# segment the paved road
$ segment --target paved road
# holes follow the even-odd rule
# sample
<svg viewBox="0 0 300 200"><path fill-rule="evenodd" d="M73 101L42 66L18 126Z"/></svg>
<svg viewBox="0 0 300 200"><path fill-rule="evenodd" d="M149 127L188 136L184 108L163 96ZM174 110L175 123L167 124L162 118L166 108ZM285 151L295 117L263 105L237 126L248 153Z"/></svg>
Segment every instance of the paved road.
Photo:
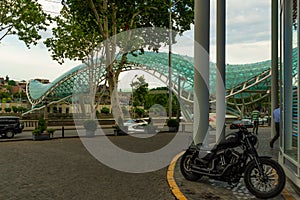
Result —
<svg viewBox="0 0 300 200"><path fill-rule="evenodd" d="M52 199L117 199L163 199L165 200L174 199L166 181L166 168L153 172L137 174L121 172L110 168L104 165L94 158L83 146L79 138L67 138L63 139L56 139L45 141L37 141L25 140L6 142L0 142L0 199L11 200L15 199L22 200L39 199L43 200ZM162 133L148 139L141 139L128 136L107 136L113 143L117 144L126 149L130 149L135 152L151 151L161 147L170 141L175 134L170 133ZM24 137L29 134L26 133L15 138ZM106 136L98 136L103 138Z"/></svg>

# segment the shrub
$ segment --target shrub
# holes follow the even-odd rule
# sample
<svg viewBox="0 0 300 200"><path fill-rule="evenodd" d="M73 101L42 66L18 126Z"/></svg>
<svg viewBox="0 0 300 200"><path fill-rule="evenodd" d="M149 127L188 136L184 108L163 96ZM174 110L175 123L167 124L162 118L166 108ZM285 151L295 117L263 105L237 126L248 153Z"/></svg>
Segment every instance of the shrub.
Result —
<svg viewBox="0 0 300 200"><path fill-rule="evenodd" d="M175 119L172 119L168 120L167 124L169 128L170 127L179 127L179 122Z"/></svg>
<svg viewBox="0 0 300 200"><path fill-rule="evenodd" d="M17 114L18 110L16 106L12 106L12 109L15 114L16 112Z"/></svg>
<svg viewBox="0 0 300 200"><path fill-rule="evenodd" d="M46 130L47 128L46 122L45 119L41 118L40 118L38 122L38 127L41 131L42 132Z"/></svg>
<svg viewBox="0 0 300 200"><path fill-rule="evenodd" d="M39 135L43 133L47 128L46 121L42 118L40 118L38 122L38 125L32 132L33 135Z"/></svg>
<svg viewBox="0 0 300 200"><path fill-rule="evenodd" d="M109 114L110 110L108 109L110 108L104 107L101 109L101 113L105 114Z"/></svg>
<svg viewBox="0 0 300 200"><path fill-rule="evenodd" d="M56 130L52 128L48 128L47 131L49 134L53 134Z"/></svg>
<svg viewBox="0 0 300 200"><path fill-rule="evenodd" d="M32 132L33 135L39 135L43 132L38 128L35 128Z"/></svg>

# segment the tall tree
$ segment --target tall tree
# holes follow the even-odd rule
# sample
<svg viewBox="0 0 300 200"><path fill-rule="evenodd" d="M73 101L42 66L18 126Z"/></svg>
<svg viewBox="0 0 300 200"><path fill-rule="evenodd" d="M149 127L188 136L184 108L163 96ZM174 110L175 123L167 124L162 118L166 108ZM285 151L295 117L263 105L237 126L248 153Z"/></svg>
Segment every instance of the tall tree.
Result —
<svg viewBox="0 0 300 200"><path fill-rule="evenodd" d="M41 6L37 0L1 0L0 3L0 45L3 38L10 35L18 35L19 39L23 41L28 48L32 44L37 44L37 41L42 37L38 31L45 30L52 18L43 11Z"/></svg>
<svg viewBox="0 0 300 200"><path fill-rule="evenodd" d="M134 90L132 95L133 95L133 104L136 108L136 106L140 106L145 105L146 101L146 98L148 94L148 83L146 83L144 76L141 76L136 79L138 80L130 84L131 86Z"/></svg>
<svg viewBox="0 0 300 200"><path fill-rule="evenodd" d="M60 63L63 63L65 59L84 60L91 50L102 42L105 50L106 70L106 79L108 82L113 107L113 111L121 112L117 91L117 87L119 75L127 61L127 54L138 55L133 52L138 49L142 54L146 45L133 43L132 41L136 42L138 38L133 39L134 35L129 32L121 41L117 41L117 34L126 31L139 28L154 27L169 27L169 14L172 10L172 29L180 33L190 29L190 24L194 21L193 12L194 0L183 0L175 2L168 0L138 0L128 0L124 1L114 0L65 0L63 3L62 15L56 18L57 23L57 27L53 29L53 37L47 40L46 44L52 52L52 57ZM161 39L154 38L149 34L143 38L147 44L147 48L157 51L161 45L169 43L169 36L166 32ZM123 48L120 61L117 64L114 59L118 48ZM176 34L174 34L172 40L174 42Z"/></svg>

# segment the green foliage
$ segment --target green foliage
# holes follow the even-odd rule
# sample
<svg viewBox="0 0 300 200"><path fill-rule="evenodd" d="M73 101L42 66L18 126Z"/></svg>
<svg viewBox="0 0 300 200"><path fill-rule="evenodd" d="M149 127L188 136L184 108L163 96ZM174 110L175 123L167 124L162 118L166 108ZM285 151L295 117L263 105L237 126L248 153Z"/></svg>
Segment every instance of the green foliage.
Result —
<svg viewBox="0 0 300 200"><path fill-rule="evenodd" d="M144 76L141 76L137 78L138 81L132 83L131 86L133 89L134 87L133 96L133 106L141 106L145 105L146 101L146 98L148 94L148 83L145 82L145 80Z"/></svg>
<svg viewBox="0 0 300 200"><path fill-rule="evenodd" d="M100 113L97 109L96 111L96 114L97 118L100 118Z"/></svg>
<svg viewBox="0 0 300 200"><path fill-rule="evenodd" d="M167 126L170 127L177 127L178 129L179 125L179 122L175 119L169 119L167 122Z"/></svg>
<svg viewBox="0 0 300 200"><path fill-rule="evenodd" d="M42 118L40 118L38 122L38 127L41 131L42 132L46 130L47 129L46 120Z"/></svg>
<svg viewBox="0 0 300 200"><path fill-rule="evenodd" d="M37 135L42 134L46 129L47 131L47 127L45 119L41 118L38 120L38 125L32 132L33 135Z"/></svg>
<svg viewBox="0 0 300 200"><path fill-rule="evenodd" d="M55 134L53 133L57 130L52 128L48 128L46 129L49 134Z"/></svg>
<svg viewBox="0 0 300 200"><path fill-rule="evenodd" d="M110 110L109 108L105 107L104 106L101 110L101 113L105 114L109 114Z"/></svg>
<svg viewBox="0 0 300 200"><path fill-rule="evenodd" d="M4 109L6 113L10 113L11 112L11 108L6 108Z"/></svg>
<svg viewBox="0 0 300 200"><path fill-rule="evenodd" d="M42 133L42 131L40 129L36 128L32 131L33 136L34 135L38 135Z"/></svg>
<svg viewBox="0 0 300 200"><path fill-rule="evenodd" d="M6 92L0 92L0 99L7 98L11 96L10 93Z"/></svg>
<svg viewBox="0 0 300 200"><path fill-rule="evenodd" d="M83 123L84 128L87 130L91 131L95 131L97 128L97 123L98 125L97 121L93 120L85 120Z"/></svg>
<svg viewBox="0 0 300 200"><path fill-rule="evenodd" d="M40 31L45 30L48 23L50 19L50 16L44 13L41 6L37 0L2 0L0 3L0 44L2 39L9 35L18 35L19 39L23 41L28 48L30 44L36 45L38 40L41 39Z"/></svg>
<svg viewBox="0 0 300 200"><path fill-rule="evenodd" d="M168 93L168 89L164 87L159 87L161 88L157 88L150 90L149 94L146 97L145 109L150 109L152 105L158 104L162 106L166 109L166 112L169 108L169 102L168 104L169 98ZM172 95L172 114L173 116L177 114L178 102L177 97L176 95Z"/></svg>
<svg viewBox="0 0 300 200"><path fill-rule="evenodd" d="M23 113L21 112L26 111L26 108L22 107L23 106L18 106L17 109L18 112Z"/></svg>
<svg viewBox="0 0 300 200"><path fill-rule="evenodd" d="M12 109L14 113L17 113L18 112L18 108L16 106L12 106Z"/></svg>
<svg viewBox="0 0 300 200"><path fill-rule="evenodd" d="M16 82L13 80L9 80L8 83L9 86L16 86Z"/></svg>
<svg viewBox="0 0 300 200"><path fill-rule="evenodd" d="M141 108L136 107L135 109L134 107L134 112L137 116L138 117L144 117L145 115L145 110Z"/></svg>
<svg viewBox="0 0 300 200"><path fill-rule="evenodd" d="M143 1L112 1L95 0L89 1L68 0L64 2L64 6L61 11L61 15L55 18L57 25L53 30L53 38L48 38L45 43L48 48L52 51L52 58L62 64L65 59L82 60L97 46L104 40L112 36L130 29L154 27L169 27L169 17L170 1L153 0L147 3ZM182 0L172 4L172 8L173 30L182 33L190 28L190 24L194 22L194 11L193 13L194 4L194 0ZM161 43L167 44L169 35L165 33L159 42L151 37L146 38L149 48L155 51L162 45ZM133 44L129 44L125 42L117 45L135 46ZM173 42L177 36L173 33ZM141 49L139 47L130 49Z"/></svg>

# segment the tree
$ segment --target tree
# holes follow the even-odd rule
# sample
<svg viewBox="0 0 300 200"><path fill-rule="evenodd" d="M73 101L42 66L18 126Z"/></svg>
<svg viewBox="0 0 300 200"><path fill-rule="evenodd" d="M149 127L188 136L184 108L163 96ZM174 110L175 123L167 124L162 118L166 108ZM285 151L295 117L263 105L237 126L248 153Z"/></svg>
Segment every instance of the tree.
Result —
<svg viewBox="0 0 300 200"><path fill-rule="evenodd" d="M152 105L158 104L164 107L167 111L169 107L168 100L168 88L164 87L159 87L157 88L151 89L149 93L146 97L145 109L150 109ZM177 114L178 102L177 96L173 94L172 97L172 115L176 115Z"/></svg>
<svg viewBox="0 0 300 200"><path fill-rule="evenodd" d="M39 4L37 0L0 0L0 44L2 39L9 35L18 35L19 39L23 41L28 48L30 44L37 44L37 42L41 37L39 31L45 30L51 20L50 16L43 12L41 5Z"/></svg>
<svg viewBox="0 0 300 200"><path fill-rule="evenodd" d="M130 84L133 89L134 89L133 94L133 99L132 97L133 103L133 104L136 108L136 106L141 106L145 105L146 101L146 98L148 94L148 83L145 82L145 80L144 76L141 76L136 79L138 80Z"/></svg>
<svg viewBox="0 0 300 200"><path fill-rule="evenodd" d="M13 80L9 80L8 83L9 86L16 86L16 82Z"/></svg>
<svg viewBox="0 0 300 200"><path fill-rule="evenodd" d="M133 39L134 35L129 32L120 43L116 41L116 34L129 30L146 27L169 27L169 15L170 7L172 7L173 30L183 33L185 31L190 29L190 24L194 21L193 10L194 0L183 0L175 2L167 0L135 1L131 0L125 1L90 0L86 1L70 0L64 0L61 12L62 15L55 18L58 26L53 29L53 37L47 39L46 44L49 49L52 53L52 57L60 63L63 63L65 59L80 60L85 60L86 56L97 46L103 42L105 51L106 71L106 78L110 92L113 112L122 113L117 92L118 81L119 75L127 61L127 54L139 55L134 52L138 49L142 54L146 46L137 42L140 38ZM157 52L161 45L169 43L169 35L165 32L161 40L150 37L143 38L148 45L147 48ZM117 48L123 49L119 63L113 62L116 55ZM172 42L175 42L175 34L173 34Z"/></svg>

